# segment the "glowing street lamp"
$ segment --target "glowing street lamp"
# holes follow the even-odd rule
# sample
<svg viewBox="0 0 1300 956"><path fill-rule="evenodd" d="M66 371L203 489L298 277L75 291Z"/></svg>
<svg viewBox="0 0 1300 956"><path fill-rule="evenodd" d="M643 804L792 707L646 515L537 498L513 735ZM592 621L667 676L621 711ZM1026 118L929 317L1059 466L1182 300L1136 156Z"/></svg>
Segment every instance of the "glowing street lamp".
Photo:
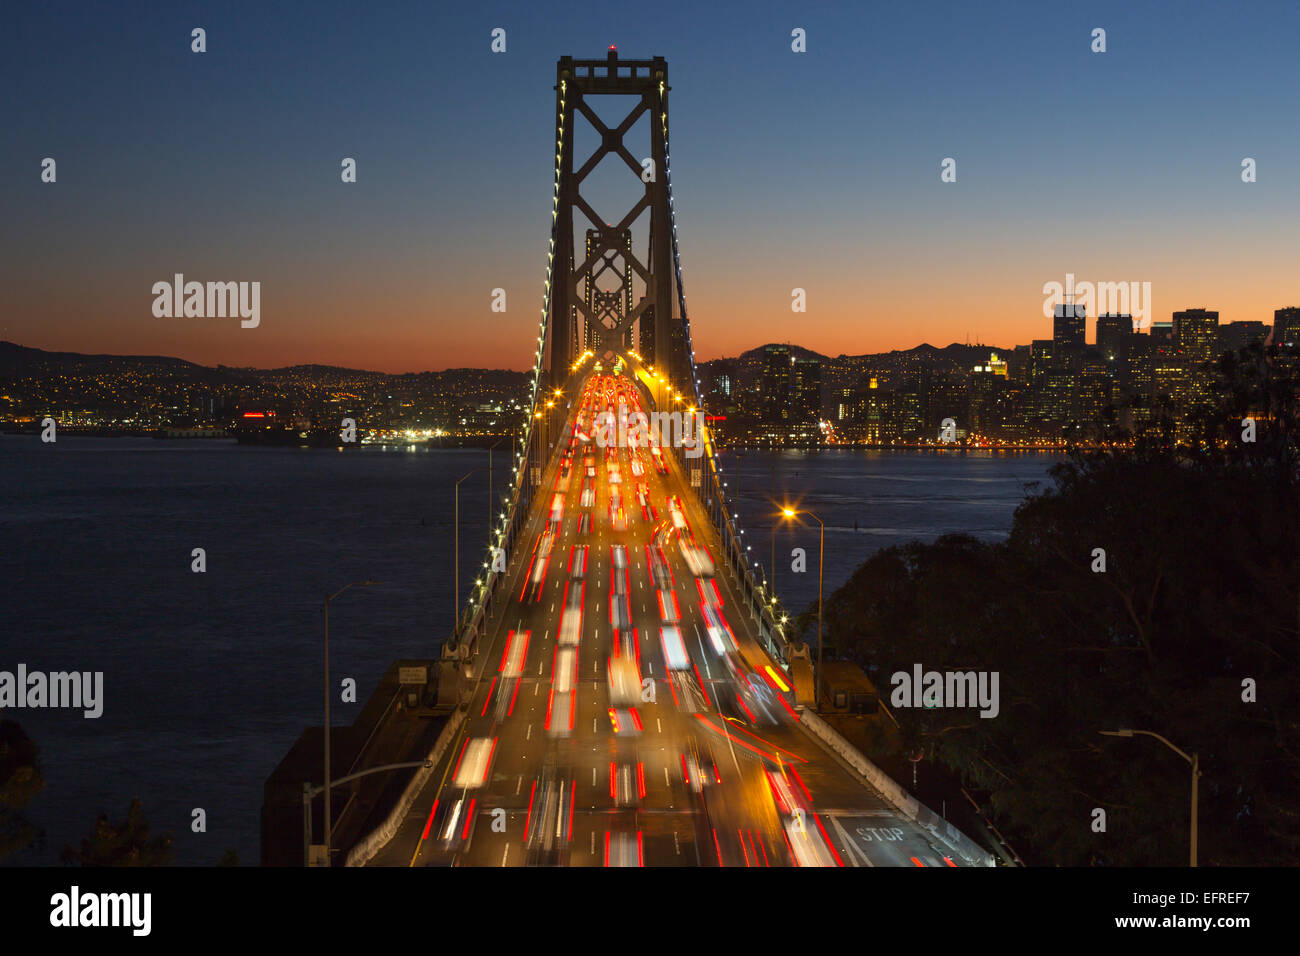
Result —
<svg viewBox="0 0 1300 956"><path fill-rule="evenodd" d="M818 707L820 700L820 685L823 675L823 636L822 623L824 552L824 523L817 515L809 511L798 511L784 506L781 512L782 517L788 520L802 514L812 518L818 522L820 528L819 545L818 613L817 624L818 646L817 664L814 685L814 707Z"/></svg>

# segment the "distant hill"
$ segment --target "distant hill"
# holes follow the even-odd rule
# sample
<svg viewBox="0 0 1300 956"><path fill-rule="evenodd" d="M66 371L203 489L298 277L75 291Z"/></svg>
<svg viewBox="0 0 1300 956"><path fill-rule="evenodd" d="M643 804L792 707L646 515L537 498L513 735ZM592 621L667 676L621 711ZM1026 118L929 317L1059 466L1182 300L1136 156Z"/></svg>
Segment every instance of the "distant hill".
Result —
<svg viewBox="0 0 1300 956"><path fill-rule="evenodd" d="M790 343L771 343L784 345L794 357L818 359L821 363L823 410L833 410L836 395L844 388L855 389L862 386L867 376L900 377L924 374L968 372L974 366L987 360L990 352L997 352L1004 357L1013 351L1000 346L951 344L942 348L926 343L908 349L856 355L842 354L832 357ZM715 359L699 364L704 377L710 379L719 374L731 376L733 395L757 389L762 378L765 345L744 351L737 357Z"/></svg>
<svg viewBox="0 0 1300 956"><path fill-rule="evenodd" d="M252 367L219 365L212 367L173 357L155 356L94 354L48 351L0 340L0 379L16 379L46 376L73 371L89 372L134 369L168 377L184 378L207 382L234 382L256 380L278 380L296 378L328 379L403 378L421 377L449 381L471 380L513 386L526 378L528 373L502 369L461 368L398 374L320 364L305 364L267 369Z"/></svg>

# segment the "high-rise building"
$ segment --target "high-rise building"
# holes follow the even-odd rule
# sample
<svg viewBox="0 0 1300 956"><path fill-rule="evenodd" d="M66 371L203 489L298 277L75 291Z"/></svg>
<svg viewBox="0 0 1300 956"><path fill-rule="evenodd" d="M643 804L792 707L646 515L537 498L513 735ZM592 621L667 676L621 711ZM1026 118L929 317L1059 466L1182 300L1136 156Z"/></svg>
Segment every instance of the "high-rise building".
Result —
<svg viewBox="0 0 1300 956"><path fill-rule="evenodd" d="M1275 311L1275 319L1273 330L1272 344L1294 347L1300 346L1300 307L1286 307Z"/></svg>
<svg viewBox="0 0 1300 956"><path fill-rule="evenodd" d="M1050 340L1033 340L1030 346L1030 352L1027 365L1027 380L1031 386L1037 386L1044 382L1053 360L1054 354L1054 342Z"/></svg>
<svg viewBox="0 0 1300 956"><path fill-rule="evenodd" d="M1109 362L1120 362L1122 353L1127 350L1128 341L1133 333L1133 322L1131 314L1106 313L1098 316L1097 323L1097 345L1104 359Z"/></svg>
<svg viewBox="0 0 1300 956"><path fill-rule="evenodd" d="M791 364L791 395L790 402L792 418L802 423L817 423L821 416L821 364L819 360L809 357L796 357Z"/></svg>
<svg viewBox="0 0 1300 956"><path fill-rule="evenodd" d="M790 385L792 360L788 346L782 345L768 345L764 347L762 376L759 388L762 420L768 424L786 423L790 417Z"/></svg>
<svg viewBox="0 0 1300 956"><path fill-rule="evenodd" d="M1085 343L1085 308L1080 304L1057 304L1054 309L1053 332L1053 343L1059 347L1073 347L1082 348Z"/></svg>
<svg viewBox="0 0 1300 956"><path fill-rule="evenodd" d="M1138 334L1133 336L1129 344L1128 363L1128 389L1130 393L1147 397L1153 395L1152 367L1157 346L1162 343L1151 334Z"/></svg>
<svg viewBox="0 0 1300 956"><path fill-rule="evenodd" d="M1028 381L1028 375L1031 347L1027 345L1016 345L1008 359L1008 377L1015 381L1024 383Z"/></svg>
<svg viewBox="0 0 1300 956"><path fill-rule="evenodd" d="M975 366L969 377L967 391L971 431L987 434L990 429L1000 424L996 414L999 395L1006 381L1005 376L995 372L987 366Z"/></svg>
<svg viewBox="0 0 1300 956"><path fill-rule="evenodd" d="M927 376L924 385L926 429L935 429L941 427L944 420L950 418L955 421L959 430L964 431L969 428L969 402L967 376L957 373L935 372Z"/></svg>
<svg viewBox="0 0 1300 956"><path fill-rule="evenodd" d="M1218 342L1217 349L1219 354L1238 351L1252 344L1265 342L1271 329L1267 324L1257 321L1236 321L1220 325L1218 329Z"/></svg>
<svg viewBox="0 0 1300 956"><path fill-rule="evenodd" d="M1187 403L1188 394L1187 385L1187 367L1184 354L1180 350L1170 343L1157 340L1151 358L1151 394L1154 398L1166 400L1176 409L1182 409Z"/></svg>
<svg viewBox="0 0 1300 956"><path fill-rule="evenodd" d="M1218 335L1219 312L1202 309L1190 309L1172 314L1174 344L1185 353L1189 368L1196 368L1217 358L1216 351Z"/></svg>
<svg viewBox="0 0 1300 956"><path fill-rule="evenodd" d="M1184 392L1179 403L1180 409L1190 406L1202 406L1212 401L1211 386L1214 376L1212 364L1217 357L1219 312L1202 309L1190 309L1173 313L1174 343L1181 355L1184 371L1183 378Z"/></svg>
<svg viewBox="0 0 1300 956"><path fill-rule="evenodd" d="M854 388L845 385L835 392L835 420L841 422L851 420L852 416ZM877 388L877 379L871 378L869 388Z"/></svg>
<svg viewBox="0 0 1300 956"><path fill-rule="evenodd" d="M1099 316L1097 322L1097 344L1098 352L1113 386L1112 391L1129 389L1131 385L1130 364L1130 346L1135 334L1131 314L1108 313Z"/></svg>

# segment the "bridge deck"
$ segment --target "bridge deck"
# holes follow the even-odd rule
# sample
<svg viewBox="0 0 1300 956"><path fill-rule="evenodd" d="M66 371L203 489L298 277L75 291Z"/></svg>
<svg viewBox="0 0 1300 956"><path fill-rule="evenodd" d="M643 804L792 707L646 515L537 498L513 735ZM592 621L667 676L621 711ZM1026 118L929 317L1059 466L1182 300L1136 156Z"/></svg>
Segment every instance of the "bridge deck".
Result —
<svg viewBox="0 0 1300 956"><path fill-rule="evenodd" d="M498 601L474 664L474 689L463 729L392 840L370 865L595 865L636 859L647 865L792 865L798 856L807 864L943 866L960 862L944 844L906 818L803 728L760 673L768 662L723 562L717 562L721 610L738 646L741 668L766 692L741 694L736 675L712 646L698 585L678 545L662 548L672 575L689 671L670 673L660 640L661 610L645 545L670 528L668 496L678 495L695 539L717 557L720 543L673 455L663 455L669 473L661 475L643 450L644 475L633 475L631 451L615 449L621 481L612 483L603 450L593 448L595 504L581 505L586 471L579 447L566 488L560 480L560 455L548 466L503 584L509 599ZM642 677L654 679L654 702L637 702L635 718L622 711L620 724L639 719L640 733L615 733L607 666L619 635L610 620L614 545L627 549L627 591ZM555 495L561 495L563 515L538 597L531 588L532 550L547 526ZM571 666L559 642L567 588L585 584L581 636ZM482 739L491 759L481 786L471 786L479 757L465 742ZM571 578L568 567L572 547L588 546L584 579ZM627 527L617 531L608 506L614 488L621 488ZM698 791L687 784L688 760L716 779ZM635 488L644 483L657 516L647 522L641 512ZM570 731L563 690L575 680ZM698 713L689 713L688 699L708 698ZM590 515L590 531L579 529L583 514Z"/></svg>

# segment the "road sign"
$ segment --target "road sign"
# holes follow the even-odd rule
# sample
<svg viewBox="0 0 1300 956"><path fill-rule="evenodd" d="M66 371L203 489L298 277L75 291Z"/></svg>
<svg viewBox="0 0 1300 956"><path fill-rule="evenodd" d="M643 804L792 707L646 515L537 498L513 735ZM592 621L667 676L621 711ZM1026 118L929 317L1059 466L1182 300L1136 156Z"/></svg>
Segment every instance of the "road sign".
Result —
<svg viewBox="0 0 1300 956"><path fill-rule="evenodd" d="M412 684L425 685L428 681L428 671L426 666L403 666L399 668L399 683L403 685Z"/></svg>

